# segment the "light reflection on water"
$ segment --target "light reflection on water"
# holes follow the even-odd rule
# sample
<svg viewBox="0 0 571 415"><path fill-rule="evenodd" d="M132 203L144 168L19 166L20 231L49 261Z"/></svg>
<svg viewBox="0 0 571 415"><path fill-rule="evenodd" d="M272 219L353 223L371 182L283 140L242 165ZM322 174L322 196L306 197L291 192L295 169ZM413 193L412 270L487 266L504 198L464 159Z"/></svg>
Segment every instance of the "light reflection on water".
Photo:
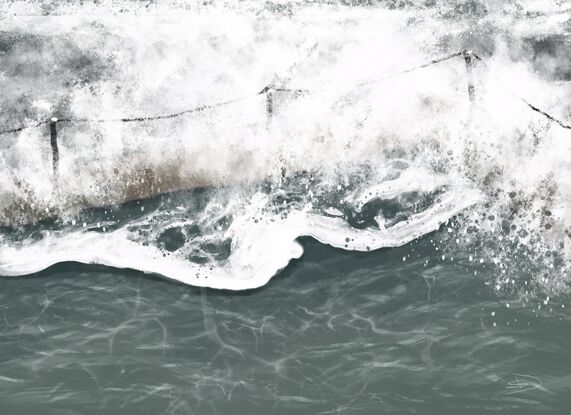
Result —
<svg viewBox="0 0 571 415"><path fill-rule="evenodd" d="M569 402L566 392L571 381L566 336L570 329L568 312L555 300L538 310L538 304L497 297L483 279L472 276L475 267L486 273L482 265L465 266L453 261L443 261L428 237L400 248L361 254L335 250L304 239L306 254L260 290L237 293L193 288L136 272L63 263L35 276L0 280L1 328L0 400L9 413L91 413L286 413L377 413L381 411L451 413L492 410L533 412L542 409L561 411Z"/></svg>

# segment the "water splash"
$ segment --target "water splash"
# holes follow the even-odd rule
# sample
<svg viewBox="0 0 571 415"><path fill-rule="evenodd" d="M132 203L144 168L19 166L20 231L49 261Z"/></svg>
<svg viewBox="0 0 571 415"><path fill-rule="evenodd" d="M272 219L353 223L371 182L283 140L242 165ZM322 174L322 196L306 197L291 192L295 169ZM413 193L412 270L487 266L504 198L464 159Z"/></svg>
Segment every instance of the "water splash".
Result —
<svg viewBox="0 0 571 415"><path fill-rule="evenodd" d="M36 128L0 142L0 220L3 224L0 269L4 275L25 275L57 262L73 260L136 268L194 284L236 289L259 286L303 252L294 239L305 234L340 248L362 250L403 244L438 227L469 206L442 244L443 251L459 251L498 268L498 279L489 283L500 291L512 286L527 292L566 290L569 262L569 158L571 142L567 133L513 99L507 90L514 90L563 119L569 116L569 82L564 70L539 43L551 38L556 57L565 43L569 17L553 7L538 11L537 3L515 2L493 8L478 2L440 2L434 7L393 9L298 3L183 6L172 16L172 3L122 4L126 13L114 15L107 8L54 2L50 11L28 2L14 2L1 24L2 87L2 125L57 116L108 117L161 113L252 93L271 83L316 91L302 96L278 96L275 117L268 129L263 98L181 120L137 125L98 125L62 127L60 182L52 180L45 131ZM468 103L463 62L449 62L370 87L351 90L351 86L466 47L475 47L490 64L475 67L477 105ZM523 268L528 278L512 283ZM199 187L206 190L175 193L168 192ZM138 199L164 193L142 203Z"/></svg>

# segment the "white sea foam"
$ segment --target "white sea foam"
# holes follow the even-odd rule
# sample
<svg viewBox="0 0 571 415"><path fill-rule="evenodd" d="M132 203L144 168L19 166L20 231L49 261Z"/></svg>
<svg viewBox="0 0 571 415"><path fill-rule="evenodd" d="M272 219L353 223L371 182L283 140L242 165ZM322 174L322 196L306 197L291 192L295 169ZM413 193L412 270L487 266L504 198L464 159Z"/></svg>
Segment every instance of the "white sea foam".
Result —
<svg viewBox="0 0 571 415"><path fill-rule="evenodd" d="M60 125L60 181L53 180L46 128L28 130L0 141L0 223L16 226L56 215L64 218L40 238L15 239L8 232L1 235L0 275L26 275L62 261L100 263L152 272L195 285L240 289L260 286L303 252L295 238L305 235L342 249L364 250L401 245L432 230L478 200L487 203L464 220L464 231L477 226L480 238L495 240L499 228L518 229L505 238L519 238L539 254L555 249L568 267L569 249L565 233L570 229L569 132L549 122L514 98L507 90L518 93L560 118L569 117L570 82L550 79L560 62L530 54L530 39L568 36L565 14L541 2L526 3L528 14L511 4L489 7L481 17L445 17L456 9L446 1L431 9L390 9L287 3L279 12L271 3L231 2L205 6L159 2L147 8L125 3L79 6L55 1L49 10L27 1L12 3L0 22L3 44L1 84L2 128L50 116L100 118L161 114L257 93L266 84L311 90L303 96L277 94L275 116L268 128L264 96L254 96L235 105L174 120L133 124L104 124ZM114 204L167 191L191 187L264 182L273 183L271 191L220 190L229 194L223 203L213 202L186 218L188 207L151 210L123 227L108 218L85 228L61 225L87 207ZM353 86L457 51L472 46L488 63L474 68L478 101L472 107L467 99L464 63L459 58L361 89ZM405 199L410 192L430 199L425 206L395 219L380 211L367 226L353 227L343 208L362 216L374 200ZM182 229L181 247L165 250L158 241L167 229ZM229 257L214 261L202 246L231 240ZM281 184L302 171L316 172L316 179L296 190ZM514 253L508 249L493 253L500 263L513 261ZM203 233L194 237L184 229L199 222ZM209 260L202 265L188 259L198 251ZM217 228L215 221L231 216L230 224ZM276 200L283 196L287 205L280 209ZM326 202L336 188L335 203ZM524 227L527 235L513 236Z"/></svg>
<svg viewBox="0 0 571 415"><path fill-rule="evenodd" d="M286 266L291 259L300 257L304 251L296 239L301 236L310 236L324 243L339 248L361 251L400 246L420 236L437 229L444 222L465 208L478 202L482 196L476 191L447 195L434 204L431 208L416 214L388 229L355 229L342 219L325 217L311 212L309 205L302 210L291 210L285 215L267 213L270 201L267 195L256 193L247 205L247 209L232 223L225 236L232 239L232 249L229 259L220 265L191 263L179 254L165 256L164 251L155 246L144 245L136 241L127 229L99 233L86 230L51 232L38 242L27 242L22 246L4 246L0 251L0 274L13 276L30 274L39 271L59 262L71 261L109 265L116 267L137 269L145 272L154 273L192 285L238 290L258 287L267 283L271 277ZM99 223L97 227L102 228L104 224ZM374 194L367 190L365 194Z"/></svg>

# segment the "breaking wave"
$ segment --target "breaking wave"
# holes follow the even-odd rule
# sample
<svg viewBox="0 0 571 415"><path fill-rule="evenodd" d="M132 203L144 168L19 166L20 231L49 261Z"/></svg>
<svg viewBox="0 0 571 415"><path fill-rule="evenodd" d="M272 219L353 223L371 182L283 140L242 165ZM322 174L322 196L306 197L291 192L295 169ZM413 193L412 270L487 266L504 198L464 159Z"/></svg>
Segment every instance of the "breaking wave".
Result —
<svg viewBox="0 0 571 415"><path fill-rule="evenodd" d="M0 141L0 275L28 275L62 261L97 263L155 273L193 285L232 289L258 288L303 252L297 238L306 235L341 249L365 251L402 245L447 225L437 238L444 260L481 261L498 270L489 284L500 292L513 289L524 294L568 290L571 185L570 176L571 133L513 97L522 96L562 120L570 119L571 69L562 65L571 19L562 7L532 9L533 4L508 3L494 9L472 2L439 2L431 8L327 4L269 3L212 4L190 7L157 2L137 7L125 1L119 10L105 6L77 6L55 1L48 10L30 2L14 2L0 22L2 125L7 128L54 117L89 119L135 117L145 114L164 114L251 94L237 104L172 119L134 123L92 123L62 125L59 131L60 151L59 178L52 174L47 125L4 136ZM376 83L367 82L470 47L488 62L474 66L476 102L468 100L465 62L452 59ZM268 120L265 96L256 93L267 85L306 93L275 93L274 115ZM466 18L465 7L475 9Z"/></svg>

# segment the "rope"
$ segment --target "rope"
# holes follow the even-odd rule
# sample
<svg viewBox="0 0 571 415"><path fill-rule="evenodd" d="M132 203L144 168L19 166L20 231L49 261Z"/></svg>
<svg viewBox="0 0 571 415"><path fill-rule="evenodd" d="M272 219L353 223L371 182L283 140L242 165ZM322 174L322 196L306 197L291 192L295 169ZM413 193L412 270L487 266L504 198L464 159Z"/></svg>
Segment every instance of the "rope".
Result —
<svg viewBox="0 0 571 415"><path fill-rule="evenodd" d="M529 108L535 112L540 114L549 120L556 123L563 128L571 130L571 124L568 124L536 106L532 104L526 99L516 94L508 87L504 87L514 98L522 102ZM473 56L479 61L489 70L489 67L485 61L481 57L474 53L473 52Z"/></svg>
<svg viewBox="0 0 571 415"><path fill-rule="evenodd" d="M202 112L215 109L219 107L232 104L258 95L262 95L271 91L304 94L313 92L305 89L299 89L279 88L267 86L256 94L246 96L218 103L198 106L193 108L180 111L175 113L149 116L128 117L105 119L77 118L63 118L57 119L56 123L104 123L121 122L125 123L150 121L170 119L193 113ZM380 82L440 63L462 55L462 51L439 59L435 59L428 62L382 78L356 84L353 88L359 88L368 85ZM10 134L20 132L26 129L38 127L49 123L49 121L42 121L12 129L0 131L0 135Z"/></svg>
<svg viewBox="0 0 571 415"><path fill-rule="evenodd" d="M349 87L348 90L358 89L369 85L389 80L430 66L444 62L457 57L462 56L463 52L458 52L441 58L431 60L423 64L415 66L399 72L391 74L382 78L370 80L355 84ZM268 92L270 89L279 92L291 92L299 94L303 94L312 93L321 90L295 89L265 87L260 93Z"/></svg>
<svg viewBox="0 0 571 415"><path fill-rule="evenodd" d="M542 115L551 121L556 123L562 127L562 128L571 130L571 124L567 124L541 109L533 105L523 98L521 97L515 97L519 99L524 103L531 109L536 112Z"/></svg>
<svg viewBox="0 0 571 415"><path fill-rule="evenodd" d="M462 52L457 52L439 59L435 59L420 65L409 68L400 72L389 75L382 78L366 81L356 84L355 87L357 88L365 86L372 84L381 82L395 78L406 74L412 72L429 67L430 66L444 62L457 57L462 56Z"/></svg>
<svg viewBox="0 0 571 415"><path fill-rule="evenodd" d="M6 130L0 131L0 135L4 135L14 133L20 132L26 129L31 128L35 128L48 123L48 121L40 121L42 122L37 122L34 124L30 124L21 126L17 128Z"/></svg>
<svg viewBox="0 0 571 415"><path fill-rule="evenodd" d="M286 92L300 94L305 94L313 91L302 89L298 89L278 88L271 86L267 86L257 93L230 100L217 103L199 106L173 113L148 116L130 117L104 119L78 118L67 118L57 119L56 123L102 123L121 122L125 123L142 122L171 119L194 113L203 112L239 102L260 95L264 95L271 91L278 92ZM358 83L351 88L355 89L381 82L441 63L463 55L463 52L458 52L438 59L434 59L430 61L384 77ZM515 94L507 88L511 95L522 102L530 109L542 115L551 121L556 123L563 128L571 130L571 125L564 122L536 106L532 104L524 98ZM35 128L49 123L49 121L39 121L34 123L7 130L0 131L0 135L17 133L29 128ZM482 63L489 69L487 64L477 54L472 53L475 58Z"/></svg>
<svg viewBox="0 0 571 415"><path fill-rule="evenodd" d="M203 105L173 113L160 115L135 117L129 118L94 119L86 118L68 118L58 119L57 122L70 123L100 123L121 122L126 123L151 121L158 120L171 119L183 116L189 114L211 110L224 106L232 104L251 98L260 94L261 93L249 95L234 99L213 104Z"/></svg>
<svg viewBox="0 0 571 415"><path fill-rule="evenodd" d="M57 119L56 123L103 123L122 122L127 123L152 121L176 118L184 115L211 110L224 106L236 103L262 94L262 92L255 94L253 94L230 100L217 103L199 106L174 113L168 114L149 116L115 118L105 119L77 118L61 118ZM42 121L33 124L25 125L12 129L0 131L0 135L3 135L20 132L26 129L38 127L49 123L49 121Z"/></svg>

